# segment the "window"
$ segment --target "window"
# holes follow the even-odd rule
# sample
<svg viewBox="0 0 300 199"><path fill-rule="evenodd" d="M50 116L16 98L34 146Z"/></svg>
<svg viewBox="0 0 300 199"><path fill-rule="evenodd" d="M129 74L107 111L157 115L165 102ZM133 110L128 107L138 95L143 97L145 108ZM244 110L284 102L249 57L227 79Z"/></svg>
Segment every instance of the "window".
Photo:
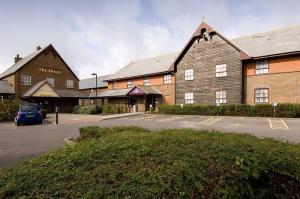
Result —
<svg viewBox="0 0 300 199"><path fill-rule="evenodd" d="M216 91L216 104L220 104L227 103L227 98L226 91Z"/></svg>
<svg viewBox="0 0 300 199"><path fill-rule="evenodd" d="M47 81L53 88L55 84L55 82L54 78L47 78Z"/></svg>
<svg viewBox="0 0 300 199"><path fill-rule="evenodd" d="M164 79L164 84L171 84L171 75L170 74L166 74L165 76L164 74L163 81Z"/></svg>
<svg viewBox="0 0 300 199"><path fill-rule="evenodd" d="M115 80L112 84L112 89L117 89L118 87L118 82L116 81Z"/></svg>
<svg viewBox="0 0 300 199"><path fill-rule="evenodd" d="M226 64L222 64L220 65L216 65L216 77L223 77L227 76L227 65Z"/></svg>
<svg viewBox="0 0 300 199"><path fill-rule="evenodd" d="M267 88L263 88L261 89L255 89L255 103L268 103L268 98L269 98L268 94L268 90Z"/></svg>
<svg viewBox="0 0 300 199"><path fill-rule="evenodd" d="M255 74L267 74L269 69L269 67L268 60L259 60L261 61L257 61L256 64L255 70Z"/></svg>
<svg viewBox="0 0 300 199"><path fill-rule="evenodd" d="M31 76L27 75L21 75L21 85L31 85Z"/></svg>
<svg viewBox="0 0 300 199"><path fill-rule="evenodd" d="M194 104L194 97L193 93L185 93L185 104Z"/></svg>
<svg viewBox="0 0 300 199"><path fill-rule="evenodd" d="M74 88L74 81L72 80L67 80L67 88Z"/></svg>
<svg viewBox="0 0 300 199"><path fill-rule="evenodd" d="M149 77L145 77L144 80L144 86L150 86L150 78Z"/></svg>
<svg viewBox="0 0 300 199"><path fill-rule="evenodd" d="M193 69L189 69L185 70L185 80L194 80L194 78Z"/></svg>
<svg viewBox="0 0 300 199"><path fill-rule="evenodd" d="M127 80L127 88L132 88L133 87L133 83L132 80Z"/></svg>

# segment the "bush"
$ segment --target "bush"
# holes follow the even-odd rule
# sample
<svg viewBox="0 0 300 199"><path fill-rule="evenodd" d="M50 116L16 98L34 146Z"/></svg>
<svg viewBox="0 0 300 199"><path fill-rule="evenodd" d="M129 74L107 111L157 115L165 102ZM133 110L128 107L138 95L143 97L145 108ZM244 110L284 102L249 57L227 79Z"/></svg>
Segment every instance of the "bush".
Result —
<svg viewBox="0 0 300 199"><path fill-rule="evenodd" d="M102 113L102 108L100 106L92 105L78 106L78 105L74 107L73 108L73 113L78 114L97 114Z"/></svg>
<svg viewBox="0 0 300 199"><path fill-rule="evenodd" d="M79 129L80 135L77 139L78 141L90 138L99 138L104 136L108 134L116 133L121 133L126 131L129 132L150 132L148 131L150 130L139 127L134 126L130 126L112 127L101 128L98 126L90 126L86 127L83 127Z"/></svg>
<svg viewBox="0 0 300 199"><path fill-rule="evenodd" d="M81 136L86 136L74 145L28 160L10 168L0 170L0 198L273 198L300 198L300 146L268 139L260 139L247 135L203 131L187 129L179 130L164 130L152 132L134 127L118 127L110 128L89 127L81 129Z"/></svg>
<svg viewBox="0 0 300 199"><path fill-rule="evenodd" d="M273 109L272 105L268 104L254 105L247 105L243 104L241 105L223 105L219 106L211 105L185 105L182 107L179 105L161 105L159 108L159 113L166 114L171 114L194 115L211 115L216 116L214 115L225 116L237 116L260 117L273 117L274 113L274 109ZM300 117L300 104L279 104L276 108L276 112L275 117L284 117L291 118Z"/></svg>
<svg viewBox="0 0 300 199"><path fill-rule="evenodd" d="M19 108L20 102L17 100L4 100L2 104L2 102L0 102L0 121L13 121L15 117L15 115Z"/></svg>
<svg viewBox="0 0 300 199"><path fill-rule="evenodd" d="M127 105L116 105L106 104L108 105L104 105L103 108L103 113L108 114L114 114L125 113L129 112L129 109Z"/></svg>

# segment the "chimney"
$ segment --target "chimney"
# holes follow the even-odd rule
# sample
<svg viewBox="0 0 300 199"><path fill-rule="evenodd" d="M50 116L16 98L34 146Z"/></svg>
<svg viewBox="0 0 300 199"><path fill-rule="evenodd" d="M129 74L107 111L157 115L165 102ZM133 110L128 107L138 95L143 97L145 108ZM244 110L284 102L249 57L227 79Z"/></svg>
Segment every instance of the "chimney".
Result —
<svg viewBox="0 0 300 199"><path fill-rule="evenodd" d="M38 46L36 48L37 51L41 50L41 48L42 47Z"/></svg>
<svg viewBox="0 0 300 199"><path fill-rule="evenodd" d="M22 59L23 58L18 55L20 54L17 54L15 58L15 63L16 63Z"/></svg>

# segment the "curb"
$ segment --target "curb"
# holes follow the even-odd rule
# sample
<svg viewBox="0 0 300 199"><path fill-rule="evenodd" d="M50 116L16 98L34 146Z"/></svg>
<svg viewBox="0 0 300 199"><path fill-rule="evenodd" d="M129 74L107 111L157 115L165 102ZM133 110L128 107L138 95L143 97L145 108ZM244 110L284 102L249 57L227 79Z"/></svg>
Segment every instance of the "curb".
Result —
<svg viewBox="0 0 300 199"><path fill-rule="evenodd" d="M68 138L64 138L64 143L68 145L73 145L76 143L71 140L75 139L72 137Z"/></svg>
<svg viewBox="0 0 300 199"><path fill-rule="evenodd" d="M106 120L115 119L129 117L140 115L143 115L145 113L140 113L132 115L127 115L117 116L109 118L105 118L101 119L101 121Z"/></svg>

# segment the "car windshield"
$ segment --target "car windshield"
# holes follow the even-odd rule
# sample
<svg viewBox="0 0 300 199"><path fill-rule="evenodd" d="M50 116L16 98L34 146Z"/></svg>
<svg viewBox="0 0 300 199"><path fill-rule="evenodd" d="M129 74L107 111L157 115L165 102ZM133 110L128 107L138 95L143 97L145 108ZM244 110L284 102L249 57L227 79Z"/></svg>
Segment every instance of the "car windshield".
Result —
<svg viewBox="0 0 300 199"><path fill-rule="evenodd" d="M26 106L21 106L21 111L24 112L37 112L38 110L37 106L36 106L24 105Z"/></svg>

